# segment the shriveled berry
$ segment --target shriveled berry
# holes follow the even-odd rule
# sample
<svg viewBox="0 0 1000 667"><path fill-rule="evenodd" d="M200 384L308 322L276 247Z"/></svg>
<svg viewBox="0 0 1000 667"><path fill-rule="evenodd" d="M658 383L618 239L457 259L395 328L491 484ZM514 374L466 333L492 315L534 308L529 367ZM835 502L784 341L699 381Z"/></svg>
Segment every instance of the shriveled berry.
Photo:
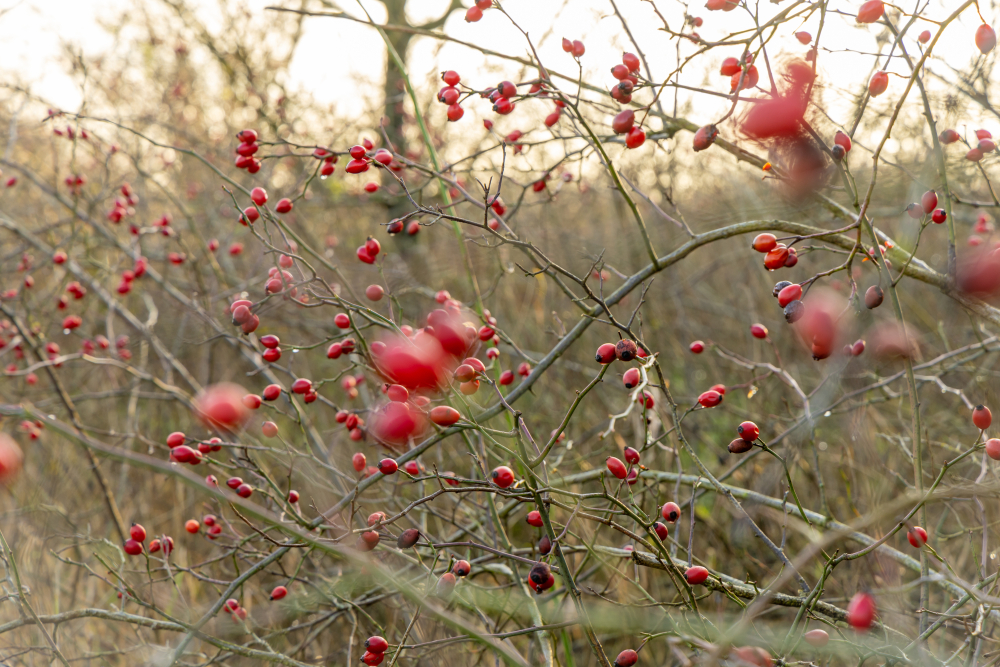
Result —
<svg viewBox="0 0 1000 667"><path fill-rule="evenodd" d="M867 289L865 296L865 305L867 309L872 309L876 308L882 304L884 297L884 291L877 285L872 285Z"/></svg>
<svg viewBox="0 0 1000 667"><path fill-rule="evenodd" d="M786 305L783 312L786 322L790 324L795 322L802 318L805 314L805 306L801 300L795 300Z"/></svg>
<svg viewBox="0 0 1000 667"><path fill-rule="evenodd" d="M749 451L753 448L753 443L740 437L733 440L728 446L728 452L735 454L740 454Z"/></svg>
<svg viewBox="0 0 1000 667"><path fill-rule="evenodd" d="M632 360L637 356L638 348L637 344L633 340L623 339L618 342L615 346L615 350L617 359L624 362L628 362Z"/></svg>
<svg viewBox="0 0 1000 667"><path fill-rule="evenodd" d="M545 562L536 562L529 571L528 579L538 585L544 585L552 575L550 567Z"/></svg>
<svg viewBox="0 0 1000 667"><path fill-rule="evenodd" d="M401 549L408 549L413 547L418 541L420 537L419 529L411 528L402 532L397 539L397 547Z"/></svg>

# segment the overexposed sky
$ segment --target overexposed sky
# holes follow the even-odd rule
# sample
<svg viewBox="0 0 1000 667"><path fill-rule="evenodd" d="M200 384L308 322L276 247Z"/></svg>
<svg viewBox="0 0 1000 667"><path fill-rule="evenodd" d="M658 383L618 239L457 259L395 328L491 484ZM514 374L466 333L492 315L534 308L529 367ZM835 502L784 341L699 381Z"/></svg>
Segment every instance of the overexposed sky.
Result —
<svg viewBox="0 0 1000 667"><path fill-rule="evenodd" d="M93 56L111 47L114 42L100 25L131 5L130 0L0 0L1 79L30 83L33 91L61 108L74 109L80 102L80 93L69 78L60 52L67 42ZM504 7L537 44L542 61L557 72L574 73L577 65L559 48L562 36L585 40L584 77L593 84L609 86L614 82L608 71L619 59L628 39L608 0L504 0ZM366 27L338 19L311 18L290 71L294 84L323 102L336 102L340 112L361 111L362 103L355 94L360 82L381 83L384 57L378 35ZM826 87L824 102L834 111L842 92L856 93L872 70L878 27L856 27L853 15L861 0L833 1L829 9L822 44L836 52L820 54L821 78ZM496 73L516 73L517 69L457 45L441 45L426 39L415 42L410 73L418 80L444 68L458 69L468 83L480 89L495 84ZM654 78L662 79L676 64L675 44L661 32L650 3L639 0L614 0L646 53ZM467 25L461 13L454 14L443 30L451 36L513 55L527 55L527 44L511 23L496 10L488 10L482 22ZM947 32L937 50L955 67L964 68L974 61L973 32L980 22L973 7ZM734 29L753 27L743 8L729 13L707 11L695 0L690 11L706 21L698 31L706 40L718 39ZM728 92L728 81L705 69L727 55L739 56L740 48L720 49L684 71L684 84ZM806 49L791 34L796 30L817 31L818 13L805 24L792 23L778 32L768 49L773 64L784 58L803 55ZM692 104L686 114L694 120L708 122L725 107L725 100L685 92L681 97ZM414 20L422 20L439 12L447 0L411 0ZM656 0L656 4L675 30L682 25L683 7L674 0ZM243 0L253 20L268 21L267 5L281 5L283 0ZM794 1L749 0L759 10L762 22ZM949 0L934 0L927 16L940 20L948 14ZM191 0L190 4L202 8L211 28L211 10L217 0ZM385 17L380 4L375 0L362 0L378 21ZM344 10L361 16L358 0L344 0L339 4ZM985 2L981 3L987 21L996 22ZM903 79L893 78L886 100ZM685 42L681 55L692 53L696 47ZM911 54L918 53L913 39L906 42ZM904 73L902 65L889 68ZM936 71L948 73L942 63ZM377 86L368 93L378 95ZM850 120L834 118L840 124Z"/></svg>

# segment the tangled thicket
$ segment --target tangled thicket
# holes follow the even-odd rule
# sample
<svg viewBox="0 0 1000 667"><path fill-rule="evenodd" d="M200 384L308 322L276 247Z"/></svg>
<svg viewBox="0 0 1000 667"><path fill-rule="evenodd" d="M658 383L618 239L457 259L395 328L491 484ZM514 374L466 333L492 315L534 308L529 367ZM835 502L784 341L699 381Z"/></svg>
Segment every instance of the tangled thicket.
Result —
<svg viewBox="0 0 1000 667"><path fill-rule="evenodd" d="M465 15L472 25L514 30L509 52L484 55L510 82L442 61L443 80L405 76L406 55L387 50L403 81L404 147L390 143L376 111L351 123L285 85L304 21L354 21L380 46L399 25L373 26L365 16L295 7L250 17L222 2L224 29L213 33L182 1L166 0L128 17L117 57L71 60L87 101L78 111L52 109L23 85L5 84L0 227L0 470L3 486L0 658L5 664L461 664L561 665L847 663L987 664L995 661L997 480L988 406L996 405L1000 275L990 209L1000 207L990 176L997 151L980 119L990 117L995 37L984 5L886 7L879 1L710 2L706 12L649 0L627 8L662 27L656 44L635 44L620 0L608 2L626 52L606 82L581 80L587 45L570 35L554 50L519 30L517 8L483 1ZM446 31L420 30L419 38L477 50ZM821 65L847 56L871 63L869 73ZM856 37L827 47L823 32L835 23ZM976 58L959 65L954 54L974 43ZM723 35L715 9L740 28Z"/></svg>

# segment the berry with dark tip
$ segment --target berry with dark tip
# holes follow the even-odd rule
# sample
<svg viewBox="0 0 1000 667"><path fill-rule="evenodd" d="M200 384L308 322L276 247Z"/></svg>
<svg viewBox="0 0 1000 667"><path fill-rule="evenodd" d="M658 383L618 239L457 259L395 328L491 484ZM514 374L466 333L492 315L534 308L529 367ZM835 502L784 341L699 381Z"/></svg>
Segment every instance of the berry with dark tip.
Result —
<svg viewBox="0 0 1000 667"><path fill-rule="evenodd" d="M609 364L616 360L617 356L616 345L612 343L606 343L599 346L595 356L596 361L601 364Z"/></svg>
<svg viewBox="0 0 1000 667"><path fill-rule="evenodd" d="M626 477L627 473L625 464L619 459L615 457L608 457L606 461L606 465L609 471L618 479L623 479Z"/></svg>
<svg viewBox="0 0 1000 667"><path fill-rule="evenodd" d="M759 429L756 424L750 421L743 421L737 428L737 430L742 439L752 442L756 440L759 436Z"/></svg>
<svg viewBox="0 0 1000 667"><path fill-rule="evenodd" d="M383 637L379 636L372 636L365 641L364 646L369 652L382 654L387 650L389 645Z"/></svg>
<svg viewBox="0 0 1000 667"><path fill-rule="evenodd" d="M704 583L709 578L709 573L707 569L701 566L694 566L687 569L684 575L689 584L696 585Z"/></svg>
<svg viewBox="0 0 1000 667"><path fill-rule="evenodd" d="M772 295L777 298L782 290L787 287L793 284L792 282L788 281L780 281L776 283L772 291Z"/></svg>
<svg viewBox="0 0 1000 667"><path fill-rule="evenodd" d="M972 412L972 420L975 426L981 430L985 430L990 427L992 419L991 411L985 405L977 405Z"/></svg>
<svg viewBox="0 0 1000 667"><path fill-rule="evenodd" d="M664 504L661 510L662 517L669 523L675 523L680 516L680 507L675 502L671 501Z"/></svg>
<svg viewBox="0 0 1000 667"><path fill-rule="evenodd" d="M508 466L499 466L492 471L492 480L499 488L507 488L514 483L515 479L513 471Z"/></svg>
<svg viewBox="0 0 1000 667"><path fill-rule="evenodd" d="M533 565L529 573L529 579L537 585L544 585L548 580L551 575L550 567L545 562L540 562Z"/></svg>
<svg viewBox="0 0 1000 667"><path fill-rule="evenodd" d="M619 361L628 362L632 360L637 356L638 348L635 342L631 340L623 339L618 342L615 346L616 355Z"/></svg>
<svg viewBox="0 0 1000 667"><path fill-rule="evenodd" d="M722 401L722 394L714 390L708 390L700 395L697 402L704 408L711 408L719 405Z"/></svg>

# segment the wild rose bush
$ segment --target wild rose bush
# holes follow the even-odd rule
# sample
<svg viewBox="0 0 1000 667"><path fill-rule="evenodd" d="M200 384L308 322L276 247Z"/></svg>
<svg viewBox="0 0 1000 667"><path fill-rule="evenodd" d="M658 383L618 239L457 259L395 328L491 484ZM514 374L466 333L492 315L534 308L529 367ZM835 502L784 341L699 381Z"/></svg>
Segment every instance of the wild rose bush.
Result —
<svg viewBox="0 0 1000 667"><path fill-rule="evenodd" d="M972 663L990 660L994 622L996 477L1000 440L991 437L1000 266L989 208L1000 207L990 177L997 150L986 126L995 37L986 6L919 7L915 15L881 1L751 4L711 0L705 10L641 3L660 30L656 43L639 43L613 1L626 49L606 80L583 80L588 45L578 35L540 43L520 28L518 10L485 0L465 10L474 29L513 29L520 39L503 54L430 29L421 36L481 52L498 67L520 67L498 83L450 62L436 81L405 77L408 146L395 145L376 119L331 123L317 104L282 87L300 22L334 19L275 10L214 37L178 11L174 45L148 33L141 78L133 61L80 63L92 97L80 112L49 108L22 86L6 86L7 153L3 160L0 473L5 486L3 654L14 665L95 660L112 664L589 664ZM229 95L210 97L211 78L192 52L203 48L217 58ZM841 56L869 63L870 75L839 66ZM975 58L956 72L954 54L972 46ZM850 43L824 42L824 30L848 31ZM405 56L388 49L393 65L405 73Z"/></svg>

